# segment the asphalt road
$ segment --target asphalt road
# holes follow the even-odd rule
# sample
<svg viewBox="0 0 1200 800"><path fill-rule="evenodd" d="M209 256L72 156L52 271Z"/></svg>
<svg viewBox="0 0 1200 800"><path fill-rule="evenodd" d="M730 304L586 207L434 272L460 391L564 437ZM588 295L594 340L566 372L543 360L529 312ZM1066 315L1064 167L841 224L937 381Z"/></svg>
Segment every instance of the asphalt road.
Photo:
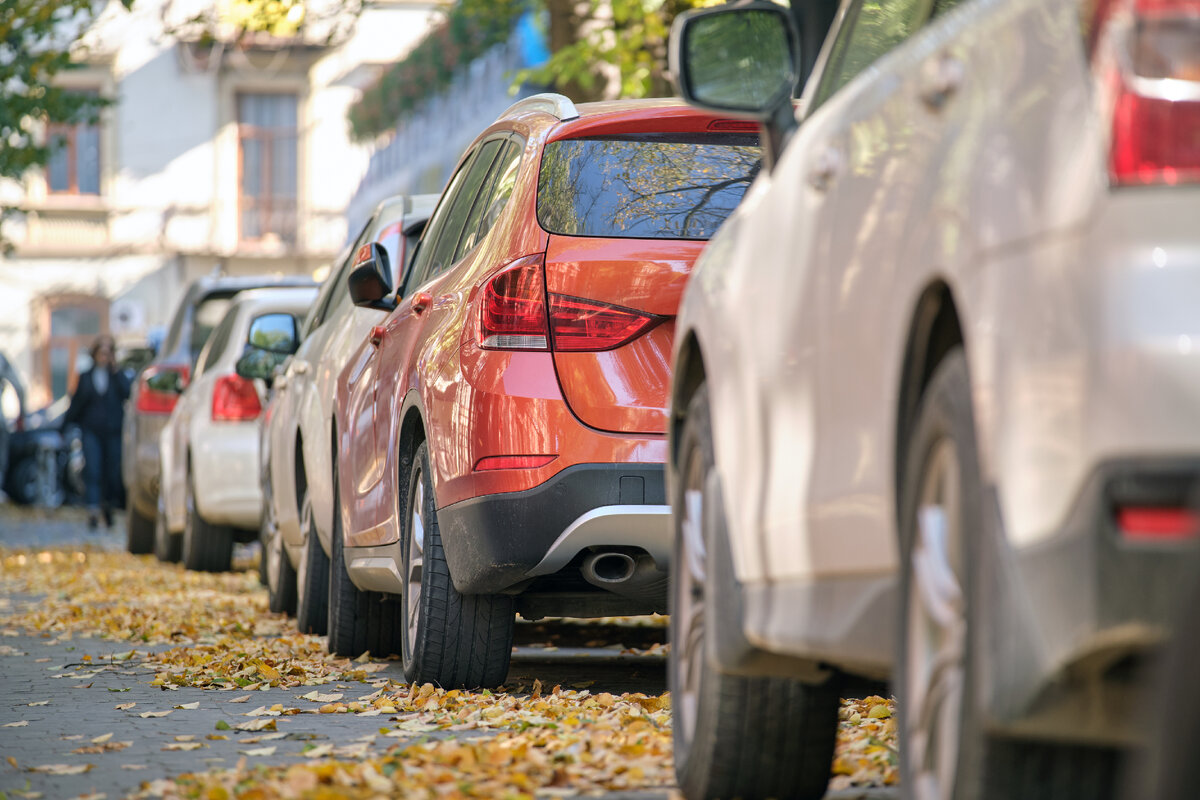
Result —
<svg viewBox="0 0 1200 800"><path fill-rule="evenodd" d="M20 797L31 791L45 798L120 798L142 791L153 782L183 773L236 765L248 749L262 746L260 733L227 730L228 740L208 740L220 720L230 724L244 720L245 705L229 705L229 693L187 687L169 691L150 685L154 673L135 662L109 662L109 655L129 650L129 643L77 638L67 641L6 631L0 639L0 759L0 791L7 797ZM521 624L507 686L519 692L539 679L545 686L587 684L593 692L665 692L665 660L661 655L621 653L624 648L644 650L663 638L663 628L610 630L551 624ZM275 753L254 758L259 764L292 764L312 743L346 745L358 742L379 753L397 741L379 736L379 721L350 714L300 714L275 718L280 736L269 741ZM0 547L64 546L85 543L107 549L124 549L122 528L88 531L82 513L70 508L46 516L0 507ZM298 698L310 689L272 689L255 693L255 705L304 705ZM668 800L679 795L666 791L607 793L609 800ZM881 790L854 790L829 794L830 800L894 798L894 793ZM0 630L6 613L37 597L2 595L0 599ZM335 685L349 700L370 693L368 685L345 683ZM397 663L372 677L404 681ZM169 711L165 717L141 717L141 713ZM55 774L91 764L80 774ZM141 653L166 648L162 646L138 648ZM454 735L434 731L432 737Z"/></svg>

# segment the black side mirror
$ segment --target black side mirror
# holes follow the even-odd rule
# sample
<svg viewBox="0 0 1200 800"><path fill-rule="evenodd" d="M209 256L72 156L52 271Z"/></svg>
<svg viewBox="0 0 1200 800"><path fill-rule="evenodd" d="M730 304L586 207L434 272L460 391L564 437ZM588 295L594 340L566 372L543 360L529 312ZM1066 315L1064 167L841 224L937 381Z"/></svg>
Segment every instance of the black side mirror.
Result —
<svg viewBox="0 0 1200 800"><path fill-rule="evenodd" d="M235 371L239 376L250 379L262 379L270 388L276 375L276 370L290 357L286 354L271 352L248 344L242 355L235 364Z"/></svg>
<svg viewBox="0 0 1200 800"><path fill-rule="evenodd" d="M764 129L764 160L769 166L773 164L787 138L797 126L791 100L801 74L800 39L789 11L776 3L756 0L749 3L686 12L676 17L670 39L670 68L681 96L693 106L758 120Z"/></svg>
<svg viewBox="0 0 1200 800"><path fill-rule="evenodd" d="M387 252L377 243L372 242L361 246L355 256L352 270L348 277L349 290L352 301L356 306L391 311L396 307L395 299L386 299L391 292L390 269Z"/></svg>

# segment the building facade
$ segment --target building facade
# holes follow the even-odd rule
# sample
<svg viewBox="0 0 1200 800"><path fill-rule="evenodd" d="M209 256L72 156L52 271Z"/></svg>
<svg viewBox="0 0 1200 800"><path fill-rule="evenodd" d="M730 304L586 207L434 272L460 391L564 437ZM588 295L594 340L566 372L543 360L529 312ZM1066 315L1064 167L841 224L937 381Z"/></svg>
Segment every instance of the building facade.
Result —
<svg viewBox="0 0 1200 800"><path fill-rule="evenodd" d="M338 19L339 3L331 3L323 17L294 35L196 36L180 20L194 18L198 3L185 8L170 0L138 0L130 12L113 2L83 38L79 68L59 75L60 84L112 99L95 125L53 126L44 133L58 144L46 169L29 171L22 181L0 185L0 201L21 211L3 230L16 249L0 258L0 347L24 379L31 409L66 395L87 363L86 348L97 333L112 332L120 344L143 342L164 324L187 283L203 274L312 274L328 263L347 239L346 207L367 169L369 151L351 141L345 111L382 67L400 57L424 34L433 18L434 3L370 1L356 18Z"/></svg>

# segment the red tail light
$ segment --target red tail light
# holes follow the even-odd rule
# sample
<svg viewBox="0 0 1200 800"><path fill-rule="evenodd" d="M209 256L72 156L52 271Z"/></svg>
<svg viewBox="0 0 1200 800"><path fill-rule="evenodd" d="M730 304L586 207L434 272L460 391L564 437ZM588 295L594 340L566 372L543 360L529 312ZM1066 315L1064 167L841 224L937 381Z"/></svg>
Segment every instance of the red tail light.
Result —
<svg viewBox="0 0 1200 800"><path fill-rule="evenodd" d="M252 380L236 375L227 375L218 378L214 387L212 403L212 420L217 421L244 421L256 419L262 410L257 390Z"/></svg>
<svg viewBox="0 0 1200 800"><path fill-rule="evenodd" d="M542 254L520 258L491 278L484 287L482 293L479 341L481 347L491 349L526 350L548 350L548 333L543 272L544 258Z"/></svg>
<svg viewBox="0 0 1200 800"><path fill-rule="evenodd" d="M190 372L186 365L151 367L144 370L140 378L135 408L137 412L149 414L170 414L175 406L179 396L187 384Z"/></svg>
<svg viewBox="0 0 1200 800"><path fill-rule="evenodd" d="M1200 0L1116 0L1105 7L1100 53L1112 101L1112 135L1110 157L1110 176L1115 185L1171 184L1200 182Z"/></svg>
<svg viewBox="0 0 1200 800"><path fill-rule="evenodd" d="M1120 532L1126 539L1141 542L1166 542L1190 539L1200 534L1200 518L1195 511L1185 508L1151 507L1120 507L1116 513L1117 526Z"/></svg>
<svg viewBox="0 0 1200 800"><path fill-rule="evenodd" d="M558 351L601 351L615 348L639 336L661 321L659 317L619 306L557 294L550 294L550 320L554 349Z"/></svg>

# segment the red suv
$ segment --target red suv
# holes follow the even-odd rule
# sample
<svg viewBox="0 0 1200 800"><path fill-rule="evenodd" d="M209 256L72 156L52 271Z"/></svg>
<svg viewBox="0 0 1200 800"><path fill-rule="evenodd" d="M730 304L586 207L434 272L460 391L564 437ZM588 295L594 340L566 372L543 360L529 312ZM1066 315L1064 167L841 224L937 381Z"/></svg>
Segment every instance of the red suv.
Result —
<svg viewBox="0 0 1200 800"><path fill-rule="evenodd" d="M390 298L378 246L361 248L348 282L356 304L391 310L340 374L334 423L335 483L339 504L329 545L329 643L340 654L400 652L407 679L449 686L497 686L507 674L514 619L557 615L583 617L665 611L671 532L664 483L669 374L674 318L691 266L708 239L736 206L759 168L759 150L755 125L717 117L670 100L630 101L576 106L560 95L540 95L518 102L478 137L461 160L431 218L396 296ZM325 591L315 580L300 591Z"/></svg>

